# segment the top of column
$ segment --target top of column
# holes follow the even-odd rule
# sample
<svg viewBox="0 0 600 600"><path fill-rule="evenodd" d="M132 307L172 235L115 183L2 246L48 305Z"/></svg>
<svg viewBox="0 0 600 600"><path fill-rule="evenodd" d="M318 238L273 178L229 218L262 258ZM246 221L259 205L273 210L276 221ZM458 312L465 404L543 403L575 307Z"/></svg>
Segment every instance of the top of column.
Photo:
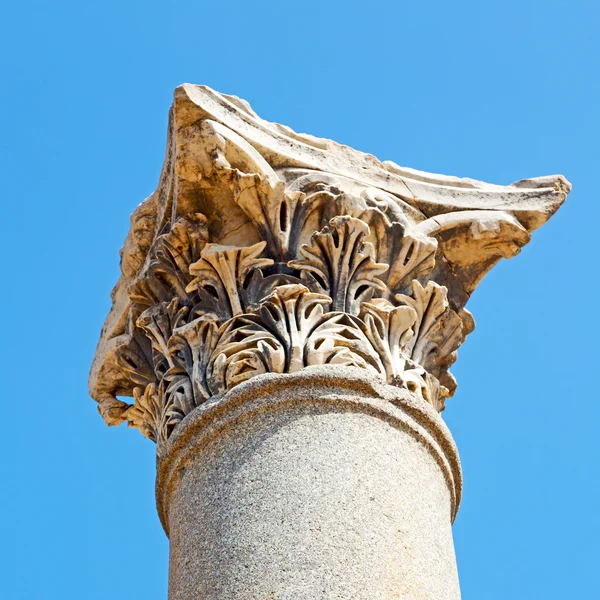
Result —
<svg viewBox="0 0 600 600"><path fill-rule="evenodd" d="M121 252L121 276L112 293L113 305L105 322L90 375L90 391L109 425L126 421L154 439L165 438L186 414L207 399L224 393L242 381L265 372L291 373L313 364L340 364L374 371L389 383L410 389L440 411L457 386L448 369L456 357L456 350L474 325L464 306L481 279L500 259L513 257L530 239L530 233L545 223L564 202L571 185L560 175L527 179L505 186L416 171L333 142L307 135L259 118L245 101L202 86L185 84L177 88L170 114L166 156L158 187L132 214L130 230ZM133 405L120 401L117 396L135 397Z"/></svg>

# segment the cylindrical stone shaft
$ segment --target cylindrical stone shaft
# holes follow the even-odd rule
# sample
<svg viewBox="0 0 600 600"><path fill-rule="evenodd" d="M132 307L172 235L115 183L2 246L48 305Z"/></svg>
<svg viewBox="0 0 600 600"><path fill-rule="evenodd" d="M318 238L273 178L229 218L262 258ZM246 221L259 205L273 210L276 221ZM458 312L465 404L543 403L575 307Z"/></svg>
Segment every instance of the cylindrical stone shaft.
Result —
<svg viewBox="0 0 600 600"><path fill-rule="evenodd" d="M409 599L458 600L460 596L451 527L460 492L460 468L451 437L438 415L421 401L399 390L373 382L361 372L340 378L338 369L308 369L296 375L258 377L224 397L196 410L179 427L159 464L158 506L171 540L169 600L223 600L244 599L313 600L317 598L375 600Z"/></svg>

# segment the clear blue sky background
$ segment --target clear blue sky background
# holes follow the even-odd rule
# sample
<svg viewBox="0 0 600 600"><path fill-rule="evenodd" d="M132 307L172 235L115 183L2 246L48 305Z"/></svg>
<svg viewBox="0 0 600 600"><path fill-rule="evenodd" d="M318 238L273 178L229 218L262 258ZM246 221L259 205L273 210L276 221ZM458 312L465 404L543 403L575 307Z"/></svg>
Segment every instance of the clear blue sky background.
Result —
<svg viewBox="0 0 600 600"><path fill-rule="evenodd" d="M2 389L0 598L9 599L166 599L168 547L154 507L154 446L136 431L105 427L87 393L87 376L101 325L110 306L109 293L118 276L118 251L127 232L129 214L155 187L163 161L168 109L174 87L183 82L203 83L247 99L261 116L420 169L507 184L522 178L563 172L575 187L566 204L515 260L497 265L469 302L478 326L461 350L455 369L460 388L444 414L461 452L466 483L464 499L454 530L464 600L593 600L600 597L600 499L598 430L598 197L600 116L599 15L598 2L545 0L382 2L326 1L280 2L33 1L5 2L0 20L0 97L3 230L0 241L3 260L1 361L6 379Z"/></svg>

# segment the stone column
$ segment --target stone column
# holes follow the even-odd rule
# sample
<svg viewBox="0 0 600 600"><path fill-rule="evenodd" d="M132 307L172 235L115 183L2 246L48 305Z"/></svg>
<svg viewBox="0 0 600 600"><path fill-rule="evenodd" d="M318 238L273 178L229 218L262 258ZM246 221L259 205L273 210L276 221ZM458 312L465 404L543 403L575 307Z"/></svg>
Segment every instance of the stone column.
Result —
<svg viewBox="0 0 600 600"><path fill-rule="evenodd" d="M260 119L243 100L199 86L178 87L170 117L167 154L158 189L136 209L122 253L121 273L91 371L90 389L107 424L126 422L157 443L157 507L171 544L169 599L403 599L457 600L460 596L451 529L461 496L460 461L452 438L439 414L457 386L449 368L474 321L464 306L477 284L499 259L513 257L564 200L571 186L560 176L536 178L502 186L415 171ZM133 397L131 405L118 396Z"/></svg>
<svg viewBox="0 0 600 600"><path fill-rule="evenodd" d="M166 456L158 468L157 500L160 514L171 541L170 597L174 599L205 598L374 599L397 598L460 598L450 523L457 509L460 493L460 466L452 438L435 411L412 394L381 383L377 377L351 367L312 366L291 375L268 374L248 380L215 402L207 402L187 418L169 439Z"/></svg>

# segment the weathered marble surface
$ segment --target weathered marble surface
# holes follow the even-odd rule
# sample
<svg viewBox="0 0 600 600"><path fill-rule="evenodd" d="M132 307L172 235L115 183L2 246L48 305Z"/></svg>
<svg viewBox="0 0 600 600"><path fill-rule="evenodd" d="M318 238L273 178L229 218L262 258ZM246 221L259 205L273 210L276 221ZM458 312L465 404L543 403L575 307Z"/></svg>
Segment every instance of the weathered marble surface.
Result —
<svg viewBox="0 0 600 600"><path fill-rule="evenodd" d="M328 140L318 139L260 119L243 100L187 83L176 90L170 118L166 160L157 190L135 210L122 252L122 275L113 292L113 306L104 326L90 377L90 390L108 424L127 422L158 442L159 450L179 422L196 406L263 372L292 373L313 364L352 365L377 373L384 381L415 392L440 411L457 386L448 369L474 323L464 304L483 276L501 257L511 258L529 241L531 232L545 222L563 202L570 187L562 176L541 177L502 186L408 170ZM117 396L134 397L133 405L120 401Z"/></svg>
<svg viewBox="0 0 600 600"><path fill-rule="evenodd" d="M389 600L393 599L459 600L460 594L450 527L461 498L460 461L451 437L439 414L457 386L449 370L458 348L475 325L464 304L486 273L502 258L514 257L563 202L571 186L562 176L535 178L504 186L413 171L332 142L297 133L259 118L244 101L198 85L178 87L170 116L167 153L158 188L132 214L131 229L122 250L121 270L90 374L90 391L108 425L126 422L157 442L157 507L171 544L169 596L171 600L261 598Z"/></svg>

